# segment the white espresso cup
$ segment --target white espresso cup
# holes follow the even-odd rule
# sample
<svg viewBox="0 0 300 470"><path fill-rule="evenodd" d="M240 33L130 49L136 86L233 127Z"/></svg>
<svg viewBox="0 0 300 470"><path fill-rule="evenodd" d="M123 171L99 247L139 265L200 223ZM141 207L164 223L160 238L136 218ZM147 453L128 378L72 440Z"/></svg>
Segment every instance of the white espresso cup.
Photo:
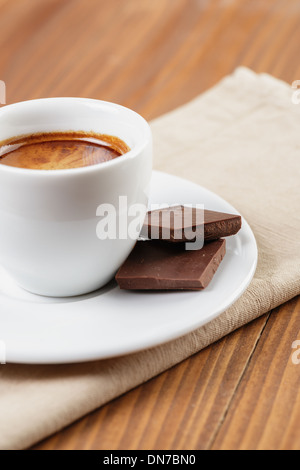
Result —
<svg viewBox="0 0 300 470"><path fill-rule="evenodd" d="M149 125L140 115L122 106L102 101L78 98L49 98L18 103L0 108L0 141L24 135L46 132L65 131L82 131L115 136L123 140L131 149L128 153L109 161L81 168L61 170L37 170L17 168L0 164L0 264L22 288L36 294L54 297L76 296L93 291L105 285L114 275L132 249L139 234L124 233L124 223L121 236L99 236L99 223L104 212L100 208L111 207L116 209L110 215L117 219L111 223L117 227L122 217L123 223L131 208L139 206L140 210L131 212L131 216L139 226L143 222L147 206L152 167L152 139Z"/></svg>

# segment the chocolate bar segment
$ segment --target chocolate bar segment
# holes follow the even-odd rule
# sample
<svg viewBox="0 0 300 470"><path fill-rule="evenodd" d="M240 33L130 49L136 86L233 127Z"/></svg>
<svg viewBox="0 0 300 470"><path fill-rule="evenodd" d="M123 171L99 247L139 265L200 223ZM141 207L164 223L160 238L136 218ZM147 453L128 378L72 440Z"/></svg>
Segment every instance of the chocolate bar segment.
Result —
<svg viewBox="0 0 300 470"><path fill-rule="evenodd" d="M116 275L116 281L121 289L138 290L201 290L208 286L223 258L225 254L225 239L208 242L201 250L193 251L186 251L183 244L177 244L165 243L158 240L146 241L140 241L136 243L135 247Z"/></svg>
<svg viewBox="0 0 300 470"><path fill-rule="evenodd" d="M240 230L242 222L241 216L208 210L204 210L182 206L176 206L148 212L141 232L141 237L152 239L162 239L166 241L175 242L192 241L196 239L197 231L203 230L203 221L204 221L204 240L206 241L234 235ZM202 221L200 225L199 224L198 220Z"/></svg>

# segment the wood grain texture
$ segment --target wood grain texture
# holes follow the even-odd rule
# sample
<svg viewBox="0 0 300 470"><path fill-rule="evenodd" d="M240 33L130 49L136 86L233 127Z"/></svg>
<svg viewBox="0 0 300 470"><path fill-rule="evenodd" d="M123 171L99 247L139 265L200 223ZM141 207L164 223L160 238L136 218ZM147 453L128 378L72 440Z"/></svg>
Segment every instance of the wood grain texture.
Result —
<svg viewBox="0 0 300 470"><path fill-rule="evenodd" d="M292 363L292 345L296 339L300 340L300 298L297 298L235 332L154 379L105 406L37 446L36 449L50 450L104 449L184 450L233 449L249 450L258 449L300 449L299 421L300 417L300 365Z"/></svg>
<svg viewBox="0 0 300 470"><path fill-rule="evenodd" d="M214 449L235 449L300 450L300 433L299 429L300 411L300 364L293 364L292 357L294 351L291 346L296 339L300 340L300 300L295 299L271 315L251 361L249 367L231 404L230 409L214 443Z"/></svg>
<svg viewBox="0 0 300 470"><path fill-rule="evenodd" d="M132 108L151 119L195 97L240 65L246 65L258 72L268 72L290 83L300 78L299 46L300 40L300 0L125 0L0 0L0 78L7 84L7 103L42 97L59 96L82 96L113 101ZM292 342L299 337L300 300L295 300L232 334L169 371L97 411L39 445L39 449L142 448L188 449L205 448L286 448L300 449L300 438L297 426L300 412L299 387L300 366L293 365L290 358Z"/></svg>
<svg viewBox="0 0 300 470"><path fill-rule="evenodd" d="M249 360L266 322L265 316L223 339L172 369L107 405L99 412L94 413L42 444L42 448L47 449L184 449L208 448L229 405L232 396L243 375L245 366Z"/></svg>

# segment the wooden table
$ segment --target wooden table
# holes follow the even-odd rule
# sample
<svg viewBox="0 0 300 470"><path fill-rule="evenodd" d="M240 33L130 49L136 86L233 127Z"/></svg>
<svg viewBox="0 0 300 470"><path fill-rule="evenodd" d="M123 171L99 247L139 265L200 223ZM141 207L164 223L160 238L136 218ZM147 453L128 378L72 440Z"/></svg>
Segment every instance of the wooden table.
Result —
<svg viewBox="0 0 300 470"><path fill-rule="evenodd" d="M300 42L300 5L298 0L27 0L0 0L0 79L7 83L7 103L48 96L77 96L99 98L124 104L151 119L191 99L211 86L239 65L246 65L258 72L268 72L291 83L300 78L299 46ZM98 410L37 446L40 449L300 449L300 366L292 363L292 343L300 337L300 299L295 299L232 334L163 374Z"/></svg>

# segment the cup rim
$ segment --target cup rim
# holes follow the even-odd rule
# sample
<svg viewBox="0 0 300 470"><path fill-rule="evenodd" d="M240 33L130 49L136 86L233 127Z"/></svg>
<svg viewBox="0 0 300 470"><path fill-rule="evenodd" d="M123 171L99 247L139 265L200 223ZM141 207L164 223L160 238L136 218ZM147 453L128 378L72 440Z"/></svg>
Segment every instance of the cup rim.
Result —
<svg viewBox="0 0 300 470"><path fill-rule="evenodd" d="M94 104L100 104L128 112L134 116L140 121L145 133L145 137L144 141L137 144L128 152L115 159L83 167L66 169L56 169L52 170L34 169L22 168L5 165L0 163L0 173L3 172L22 175L20 174L36 176L40 174L40 177L53 175L56 177L60 175L65 176L78 175L82 173L88 173L103 169L103 171L109 167L120 165L121 163L134 158L143 151L152 140L152 136L150 127L146 119L136 112L131 109L113 102L89 98L73 97L53 97L49 98L44 98L22 101L7 105L0 108L0 113L7 108L17 108L20 104L23 105L32 103L52 101L66 101L66 102L74 100Z"/></svg>

